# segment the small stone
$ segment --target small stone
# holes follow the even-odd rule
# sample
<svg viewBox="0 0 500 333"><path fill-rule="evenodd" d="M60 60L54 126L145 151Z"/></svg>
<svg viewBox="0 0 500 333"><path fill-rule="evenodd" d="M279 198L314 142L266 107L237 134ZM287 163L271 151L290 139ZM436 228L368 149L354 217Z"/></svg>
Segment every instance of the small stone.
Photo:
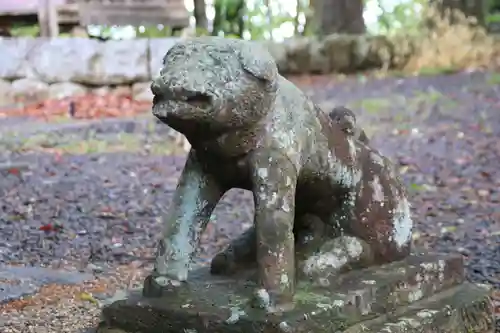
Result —
<svg viewBox="0 0 500 333"><path fill-rule="evenodd" d="M0 79L0 106L5 106L10 105L14 103L14 101L13 97L11 93L11 83L7 81L3 80Z"/></svg>
<svg viewBox="0 0 500 333"><path fill-rule="evenodd" d="M15 102L22 102L35 103L40 102L49 98L49 85L46 83L35 79L23 78L12 82L10 95Z"/></svg>
<svg viewBox="0 0 500 333"><path fill-rule="evenodd" d="M141 102L152 102L153 98L153 95L150 88L151 84L150 82L142 82L138 83L135 83L132 87L132 95L134 100Z"/></svg>
<svg viewBox="0 0 500 333"><path fill-rule="evenodd" d="M284 43L287 56L287 69L289 73L298 74L304 74L308 72L311 65L311 56L310 51L311 39L307 37L303 37L301 38L297 38L286 40Z"/></svg>
<svg viewBox="0 0 500 333"><path fill-rule="evenodd" d="M489 196L490 195L490 191L489 190L481 189L479 191L478 189L478 194L479 196L484 198L485 197Z"/></svg>
<svg viewBox="0 0 500 333"><path fill-rule="evenodd" d="M122 85L123 86L118 86L113 89L112 89L111 93L114 95L121 96L128 96L132 95L132 89L130 86Z"/></svg>
<svg viewBox="0 0 500 333"><path fill-rule="evenodd" d="M240 309L236 307L232 307L231 309L231 313L230 317L226 320L226 323L231 324L233 324L237 322L240 318L240 316L245 314L245 312Z"/></svg>
<svg viewBox="0 0 500 333"><path fill-rule="evenodd" d="M87 93L87 89L82 85L76 83L70 82L62 82L60 83L54 83L49 86L49 93L48 95L50 99L62 99L68 97L79 96L83 95Z"/></svg>
<svg viewBox="0 0 500 333"><path fill-rule="evenodd" d="M104 87L100 87L92 89L92 94L94 94L98 96L104 96L110 93L111 92L111 88L107 86L102 86Z"/></svg>
<svg viewBox="0 0 500 333"><path fill-rule="evenodd" d="M280 331L284 333L289 333L293 331L293 330L287 322L280 322L279 327Z"/></svg>
<svg viewBox="0 0 500 333"><path fill-rule="evenodd" d="M260 308L264 309L269 307L270 305L270 296L268 292L264 289L257 289L254 295L254 306Z"/></svg>
<svg viewBox="0 0 500 333"><path fill-rule="evenodd" d="M91 270L94 273L102 273L104 271L103 267L102 267L91 263L87 265L87 269Z"/></svg>

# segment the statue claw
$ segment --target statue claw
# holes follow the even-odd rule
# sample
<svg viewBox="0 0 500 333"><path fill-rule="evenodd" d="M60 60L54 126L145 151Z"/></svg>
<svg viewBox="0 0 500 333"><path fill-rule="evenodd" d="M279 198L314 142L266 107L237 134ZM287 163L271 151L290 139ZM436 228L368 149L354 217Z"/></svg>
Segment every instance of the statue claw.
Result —
<svg viewBox="0 0 500 333"><path fill-rule="evenodd" d="M169 292L173 290L181 285L181 281L173 279L169 279L168 277L160 276L156 276L150 275L144 280L143 293L144 297L160 297Z"/></svg>
<svg viewBox="0 0 500 333"><path fill-rule="evenodd" d="M251 306L255 308L259 308L263 309L268 313L280 313L289 311L294 308L294 302L278 302L276 298L271 296L269 292L264 289L259 289L254 292L251 302Z"/></svg>

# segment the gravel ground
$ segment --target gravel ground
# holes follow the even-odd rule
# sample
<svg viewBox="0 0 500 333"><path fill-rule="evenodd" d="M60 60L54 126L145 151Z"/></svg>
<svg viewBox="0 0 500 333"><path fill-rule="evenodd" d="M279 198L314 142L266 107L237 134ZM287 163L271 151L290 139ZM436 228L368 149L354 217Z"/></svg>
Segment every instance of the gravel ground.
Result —
<svg viewBox="0 0 500 333"><path fill-rule="evenodd" d="M47 283L31 298L3 303L0 310L8 314L4 320L2 332L85 332L97 322L102 299L118 288L138 286L150 267L156 237L161 231L159 217L167 208L184 160L181 149L170 143L166 127L154 125L152 118L143 117L133 120L94 123L84 129L68 124L56 124L46 133L32 134L41 127L26 119L16 125L13 119L5 126L0 125L0 159L27 162L30 170L6 169L0 179L0 263L7 265L31 265L76 270L94 277L87 282L70 285ZM326 109L339 104L350 105L359 114L359 121L373 139L373 144L397 164L409 189L416 223L415 242L419 246L442 252L460 252L466 257L468 278L474 282L489 283L500 291L500 172L498 168L500 157L500 87L494 75L486 73L464 73L437 77L334 80L326 77L300 78L293 79ZM204 264L233 237L250 225L253 208L251 195L242 191L231 190L216 210L202 241L197 262Z"/></svg>

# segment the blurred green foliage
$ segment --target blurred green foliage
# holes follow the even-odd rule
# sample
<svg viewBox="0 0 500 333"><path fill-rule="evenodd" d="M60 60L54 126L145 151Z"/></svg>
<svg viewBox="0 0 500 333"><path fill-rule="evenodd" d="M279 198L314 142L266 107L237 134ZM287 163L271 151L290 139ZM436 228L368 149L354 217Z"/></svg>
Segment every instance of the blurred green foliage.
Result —
<svg viewBox="0 0 500 333"><path fill-rule="evenodd" d="M14 24L10 29L10 34L14 37L21 37L28 36L32 37L38 35L40 31L40 29L39 25L30 25Z"/></svg>
<svg viewBox="0 0 500 333"><path fill-rule="evenodd" d="M489 11L493 13L496 12L500 12L500 0L489 0L488 9Z"/></svg>
<svg viewBox="0 0 500 333"><path fill-rule="evenodd" d="M215 14L212 31L212 35L217 36L222 34L225 35L232 35L237 36L242 39L245 28L245 23L246 5L244 0L215 0L214 4Z"/></svg>
<svg viewBox="0 0 500 333"><path fill-rule="evenodd" d="M416 33L420 28L420 24L421 22L419 14L424 6L428 4L428 0L423 0L401 1L393 6L391 9L384 5L384 1L378 0L371 0L376 3L379 9L378 22L378 29L379 33L387 35L396 34L402 31L406 33Z"/></svg>
<svg viewBox="0 0 500 333"><path fill-rule="evenodd" d="M283 9L283 1L291 0L256 0L252 2L243 0L214 0L215 15L211 32L200 29L195 30L197 35L223 35L227 37L242 38L257 40L271 38L271 32L285 26L294 28L295 33L309 34L307 30L308 23L294 14ZM421 23L419 14L422 8L427 4L429 0L401 0L397 3L381 0L365 0L366 7L375 13L377 20L375 28L369 29L371 33L390 35L403 31L407 33L418 32ZM171 28L164 26L128 28L130 32L126 38L157 38L178 35L179 31L173 32ZM38 25L15 25L10 28L11 35L16 37L27 36L37 36L40 30ZM91 36L105 39L112 38L117 38L117 27L92 27L87 30ZM500 22L500 0L489 0L489 9L490 14L487 18L489 24ZM309 0L297 0L301 2L299 6L301 17L312 17L309 5ZM274 6L267 6L271 1ZM269 8L273 9L272 13L268 12ZM63 36L70 36L66 32Z"/></svg>

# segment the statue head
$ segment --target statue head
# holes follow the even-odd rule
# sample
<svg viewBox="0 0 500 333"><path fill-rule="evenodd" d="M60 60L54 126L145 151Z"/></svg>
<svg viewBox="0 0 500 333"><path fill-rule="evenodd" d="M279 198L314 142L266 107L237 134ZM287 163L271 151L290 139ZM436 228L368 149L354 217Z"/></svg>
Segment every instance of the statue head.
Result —
<svg viewBox="0 0 500 333"><path fill-rule="evenodd" d="M163 60L163 68L151 86L153 96L153 114L160 120L171 127L189 137L193 135L209 137L254 124L265 116L274 102L277 89L279 76L276 64L269 52L254 42L216 37L198 37L179 42L168 51Z"/></svg>

